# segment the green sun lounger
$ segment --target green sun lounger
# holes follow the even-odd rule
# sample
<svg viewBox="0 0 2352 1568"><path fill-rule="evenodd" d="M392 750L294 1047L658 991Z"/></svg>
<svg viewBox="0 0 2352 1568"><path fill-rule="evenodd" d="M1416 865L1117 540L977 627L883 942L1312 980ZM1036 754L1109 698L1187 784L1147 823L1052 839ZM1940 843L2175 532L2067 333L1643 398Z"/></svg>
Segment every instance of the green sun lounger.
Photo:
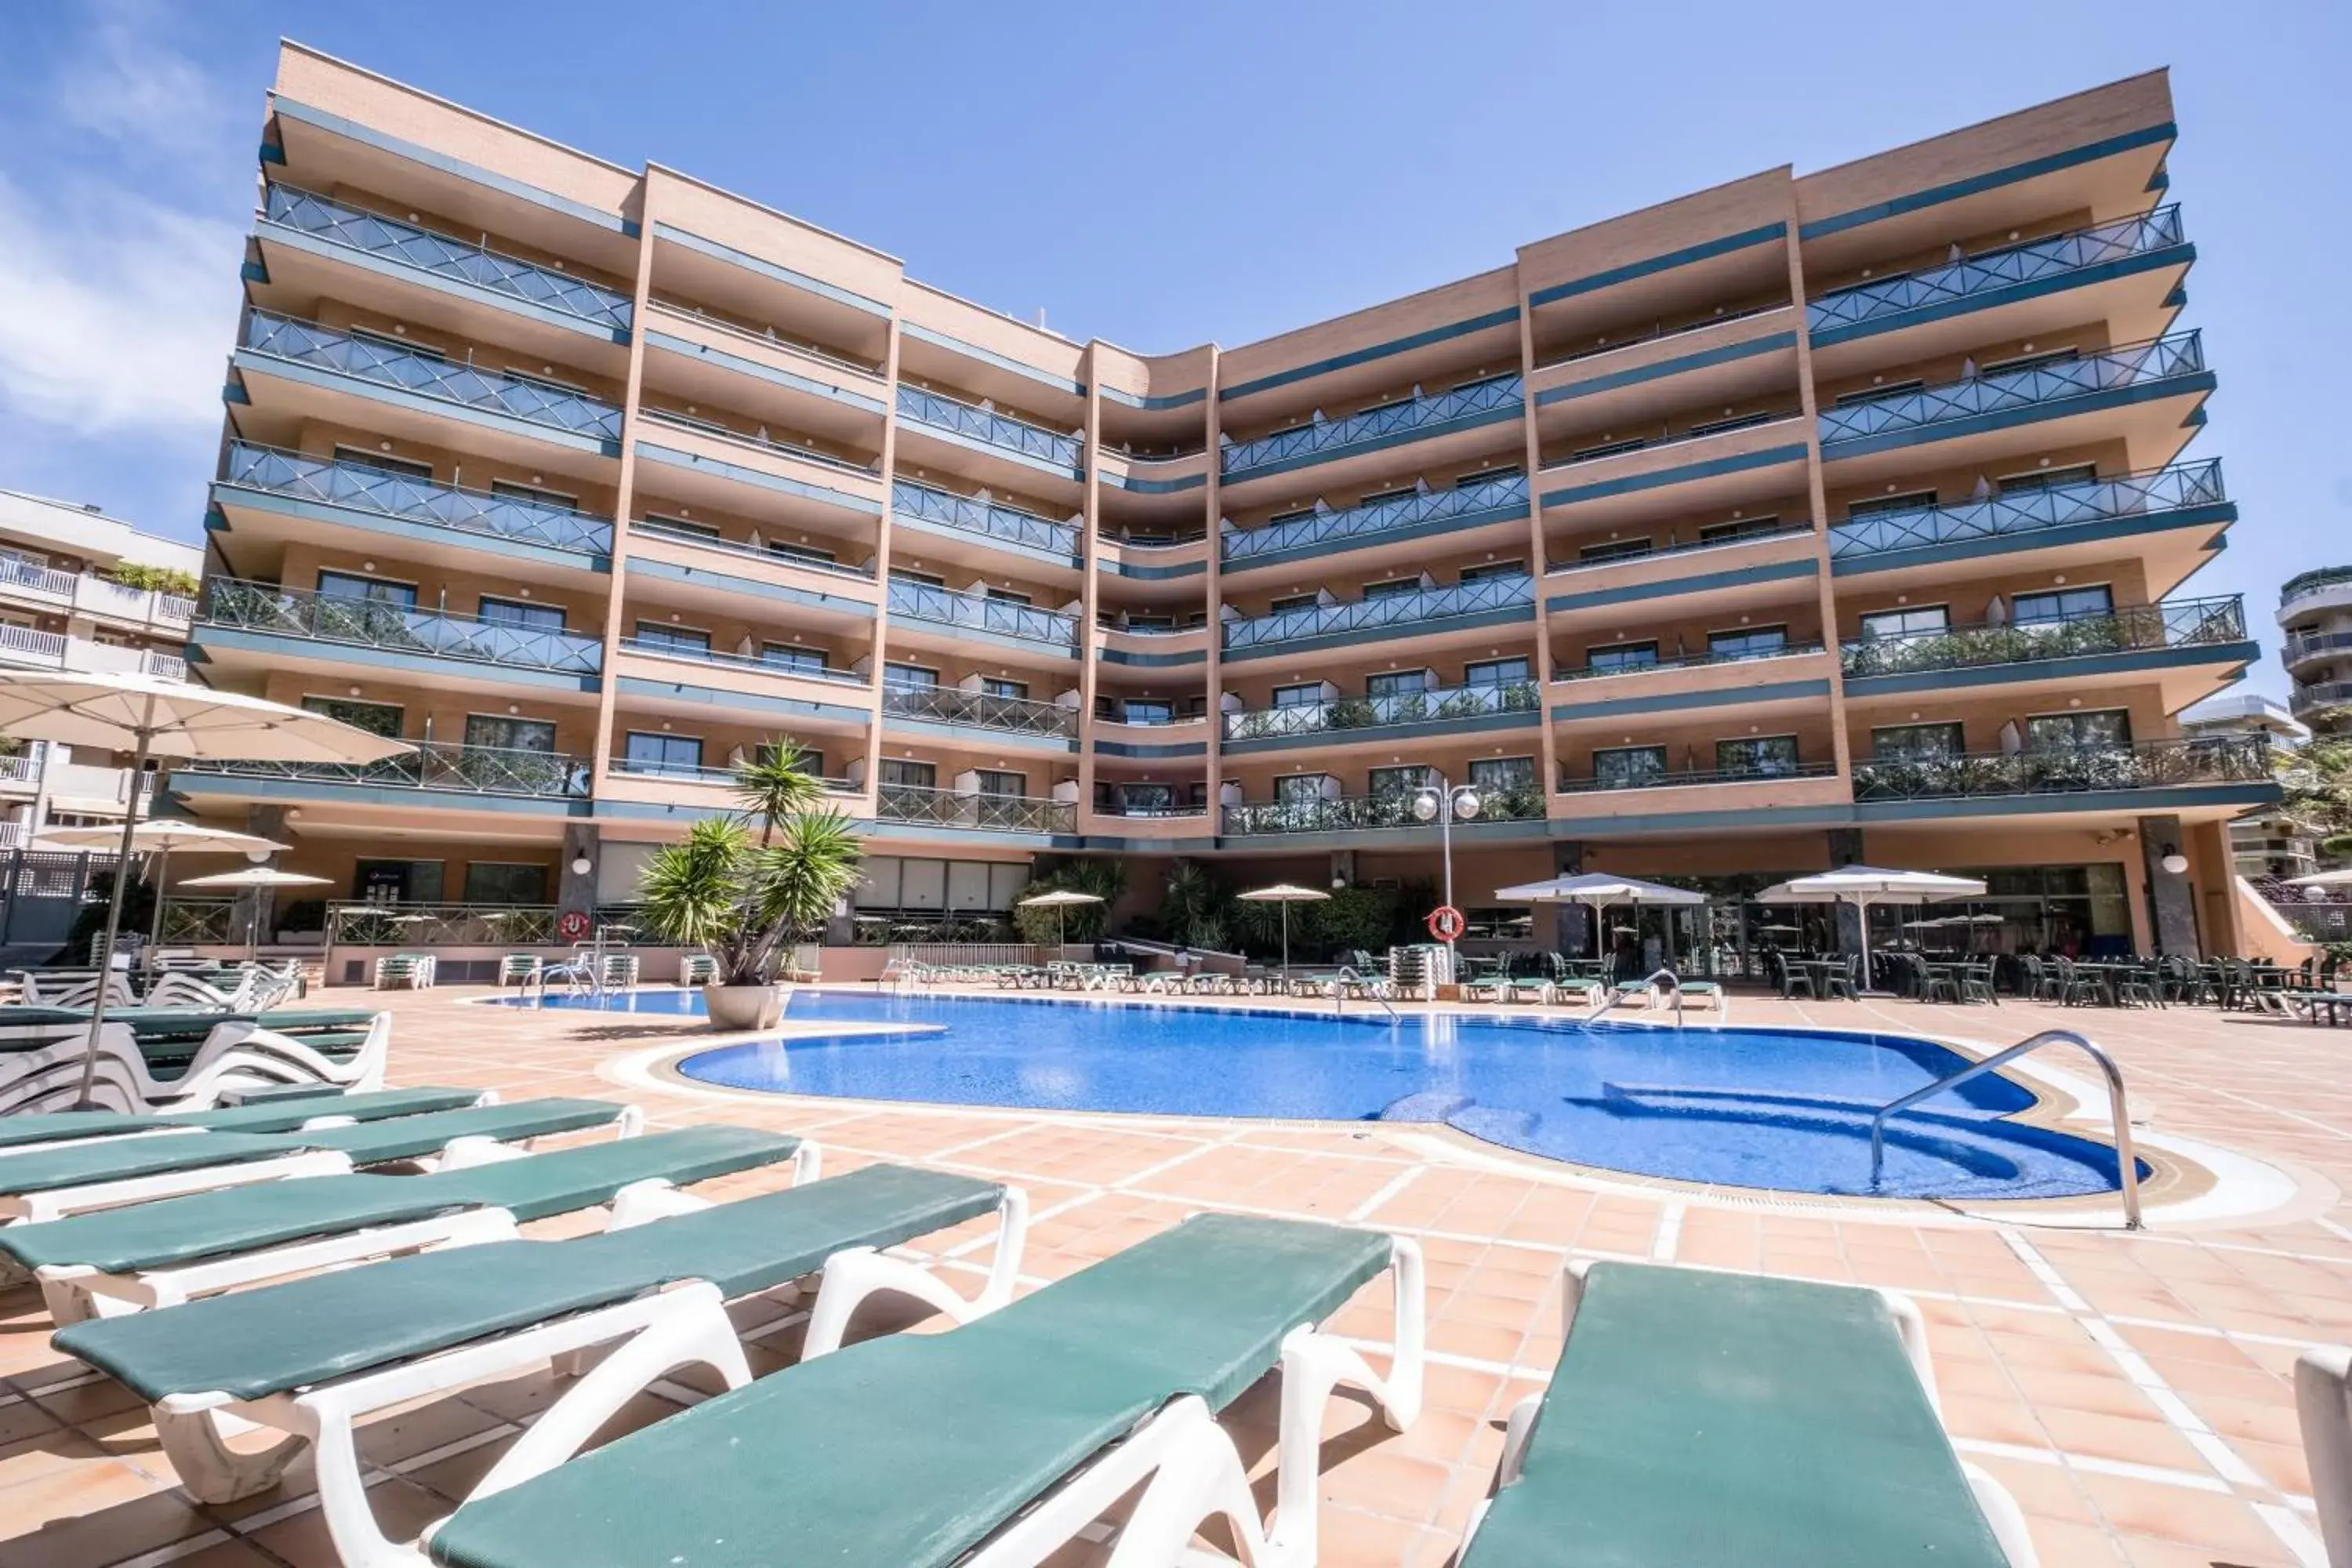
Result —
<svg viewBox="0 0 2352 1568"><path fill-rule="evenodd" d="M728 1126L705 1126L591 1144L416 1175L356 1173L229 1188L0 1229L0 1253L37 1274L57 1324L176 1303L238 1286L408 1250L510 1237L519 1224L611 1203L625 1189L647 1181L684 1187L740 1171L792 1159L796 1183L815 1179L817 1147L794 1137Z"/></svg>
<svg viewBox="0 0 2352 1568"><path fill-rule="evenodd" d="M1170 1563L1203 1519L1224 1516L1265 1563L1267 1547L1238 1455L1212 1416L1278 1363L1285 1371L1276 1562L1312 1563L1323 1405L1336 1376L1370 1388L1399 1427L1417 1412L1421 1364L1419 1255L1388 1236L1311 1224L1213 1215L1197 1217L951 1332L879 1339L787 1369L565 1463L559 1453L514 1454L540 1474L498 1473L427 1541L433 1560L455 1568L597 1568L682 1562L707 1568L821 1562L834 1568L914 1568L1044 1558L1146 1478L1154 1479L1128 1525L1168 1544L1164 1553L1145 1545L1137 1561ZM1314 1328L1392 1264L1398 1274L1401 1353L1388 1381ZM558 1408L544 1419L575 1426L601 1413Z"/></svg>
<svg viewBox="0 0 2352 1568"><path fill-rule="evenodd" d="M1636 1564L1738 1563L1746 1568L1868 1568L1931 1563L1937 1568L2007 1568L2033 1562L2020 1512L1994 1480L1960 1462L1938 1418L1921 1322L1908 1301L1880 1290L1642 1264L1571 1265L1568 1338L1549 1389L1513 1412L1497 1495L1461 1555L1462 1568L1530 1568L1566 1562Z"/></svg>
<svg viewBox="0 0 2352 1568"><path fill-rule="evenodd" d="M480 1101L485 1090L435 1087L343 1094L322 1086L317 1092L272 1096L237 1107L207 1110L148 1114L68 1110L0 1117L0 1152L96 1138L114 1138L132 1133L189 1129L260 1133L290 1131L322 1117L345 1117L367 1121L472 1106Z"/></svg>

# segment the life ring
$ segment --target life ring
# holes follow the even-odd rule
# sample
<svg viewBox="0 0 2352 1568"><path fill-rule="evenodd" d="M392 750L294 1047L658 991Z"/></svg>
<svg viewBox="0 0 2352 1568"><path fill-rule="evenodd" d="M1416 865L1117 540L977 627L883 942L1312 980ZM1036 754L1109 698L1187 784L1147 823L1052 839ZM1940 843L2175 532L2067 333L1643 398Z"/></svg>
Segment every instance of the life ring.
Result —
<svg viewBox="0 0 2352 1568"><path fill-rule="evenodd" d="M1456 941L1466 929L1466 920L1460 910L1446 904L1434 910L1426 917L1427 928L1433 938L1441 942L1451 943Z"/></svg>
<svg viewBox="0 0 2352 1568"><path fill-rule="evenodd" d="M590 917L585 911L576 910L563 912L560 918L557 930L560 937L566 942L577 942L588 936L591 924Z"/></svg>

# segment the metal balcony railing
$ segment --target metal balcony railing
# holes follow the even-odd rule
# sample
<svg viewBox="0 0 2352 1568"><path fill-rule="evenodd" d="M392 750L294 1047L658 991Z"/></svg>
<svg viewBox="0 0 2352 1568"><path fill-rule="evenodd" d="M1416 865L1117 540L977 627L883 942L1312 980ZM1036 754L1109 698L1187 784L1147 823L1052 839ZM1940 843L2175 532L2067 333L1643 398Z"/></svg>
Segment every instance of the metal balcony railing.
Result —
<svg viewBox="0 0 2352 1568"><path fill-rule="evenodd" d="M1239 648L1328 634L1444 621L1493 610L1534 604L1533 578L1523 574L1444 586L1376 595L1350 603L1308 606L1223 623L1223 647Z"/></svg>
<svg viewBox="0 0 2352 1568"><path fill-rule="evenodd" d="M463 240L347 205L292 186L274 184L266 190L265 221L307 233L366 254L510 296L614 331L625 331L631 323L631 300L624 293Z"/></svg>
<svg viewBox="0 0 2352 1568"><path fill-rule="evenodd" d="M1076 734L1076 710L1055 703L997 696L950 687L886 685L882 694L883 713L928 721L1018 734L1067 738Z"/></svg>
<svg viewBox="0 0 2352 1568"><path fill-rule="evenodd" d="M2287 579L2281 588L2281 602L2283 606L2300 597L2352 583L2352 566L2338 566L2304 572Z"/></svg>
<svg viewBox="0 0 2352 1568"><path fill-rule="evenodd" d="M1546 460L1542 468L1548 472L1582 464L1610 459L1631 453L1675 447L1764 426L1781 424L1801 417L1798 409L1775 409L1732 416L1705 420L1682 427L1664 426L1656 436L1641 436L1620 438Z"/></svg>
<svg viewBox="0 0 2352 1568"><path fill-rule="evenodd" d="M2289 635L2283 642L2282 652L2283 660L2290 665L2318 658L2352 655L2352 632L2308 632Z"/></svg>
<svg viewBox="0 0 2352 1568"><path fill-rule="evenodd" d="M2242 643L2247 636L2241 595L2148 604L2018 623L1981 623L1933 631L1848 640L1841 647L1842 668L1848 679L2011 664L2138 650Z"/></svg>
<svg viewBox="0 0 2352 1568"><path fill-rule="evenodd" d="M161 936L163 942L172 945L222 945L243 942L245 926L236 919L236 905L233 900L166 898L163 908Z"/></svg>
<svg viewBox="0 0 2352 1568"><path fill-rule="evenodd" d="M776 545L728 539L667 525L655 520L640 519L629 521L628 530L632 537L642 536L797 569L847 577L871 583L875 574L871 561L860 563L828 561L798 553Z"/></svg>
<svg viewBox="0 0 2352 1568"><path fill-rule="evenodd" d="M971 405L919 387L902 384L897 394L897 409L901 418L1068 468L1075 474L1080 467L1082 438L1059 433L1016 417Z"/></svg>
<svg viewBox="0 0 2352 1568"><path fill-rule="evenodd" d="M1755 783L1832 776L1837 772L1833 761L1797 761L1782 763L1760 762L1735 768L1640 771L1591 776L1560 776L1557 786L1559 792L1576 794L1612 791Z"/></svg>
<svg viewBox="0 0 2352 1568"><path fill-rule="evenodd" d="M2101 746L1968 754L1939 758L1857 760L1852 771L1856 801L2059 794L2270 781L2272 774L2268 735L2256 734Z"/></svg>
<svg viewBox="0 0 2352 1568"><path fill-rule="evenodd" d="M646 404L640 408L640 417L647 423L688 431L739 446L852 475L869 478L879 475L878 466L830 453L802 442L785 439L770 434L763 426L753 431L738 430L716 419Z"/></svg>
<svg viewBox="0 0 2352 1568"><path fill-rule="evenodd" d="M446 658L589 676L602 669L602 641L583 635L435 611L418 610L383 601L343 597L229 578L209 580L197 618L204 625Z"/></svg>
<svg viewBox="0 0 2352 1568"><path fill-rule="evenodd" d="M2010 372L2000 372L1824 409L1818 416L1820 438L1826 445L2013 409L2061 405L2074 398L2132 388L2204 371L2200 334L2193 331L2145 342L2116 347Z"/></svg>
<svg viewBox="0 0 2352 1568"><path fill-rule="evenodd" d="M1538 374L1566 364L1622 351L1638 345L1691 334L1730 323L1787 310L1790 302L1782 300L1708 315L1698 319L1671 322L1661 321L1649 327L1628 330L1607 336L1606 341L1562 353L1537 363Z"/></svg>
<svg viewBox="0 0 2352 1568"><path fill-rule="evenodd" d="M542 501L446 485L357 463L328 460L241 441L230 441L224 468L224 483L464 532L508 539L598 555L611 553L613 532L610 521Z"/></svg>
<svg viewBox="0 0 2352 1568"><path fill-rule="evenodd" d="M1310 517L1225 534L1221 542L1223 560L1239 563L1265 555L1320 545L1369 539L1417 527L1493 513L1502 516L1523 515L1528 498L1528 481L1522 472L1507 477L1352 508L1320 511Z"/></svg>
<svg viewBox="0 0 2352 1568"><path fill-rule="evenodd" d="M1106 523L1097 526L1097 538L1105 542L1119 545L1123 549L1171 549L1199 542L1206 538L1207 529L1202 524L1181 524L1139 531Z"/></svg>
<svg viewBox="0 0 2352 1568"><path fill-rule="evenodd" d="M1813 530L1809 522L1797 521L1718 538L1696 540L1651 549L1612 553L1597 559L1568 561L1549 565L1547 575L1602 569L1630 563L1693 554L1765 541L1810 534Z"/></svg>
<svg viewBox="0 0 2352 1568"><path fill-rule="evenodd" d="M1979 253L1955 262L1864 282L1825 293L1808 306L1808 324L1814 334L1949 303L2183 244L2185 238L2178 207L2170 205L2147 214Z"/></svg>
<svg viewBox="0 0 2352 1568"><path fill-rule="evenodd" d="M2213 458L2128 475L2089 479L1965 501L1871 513L1832 526L1831 554L1842 559L2159 514L2226 502L2220 458Z"/></svg>
<svg viewBox="0 0 2352 1568"><path fill-rule="evenodd" d="M1075 650L1078 639L1076 616L1014 602L894 578L888 584L888 608L892 615L953 626L977 629Z"/></svg>
<svg viewBox="0 0 2352 1568"><path fill-rule="evenodd" d="M176 772L476 795L584 800L591 791L588 760L562 753L418 742L415 752L367 763L205 760L176 764Z"/></svg>
<svg viewBox="0 0 2352 1568"><path fill-rule="evenodd" d="M892 510L898 514L975 535L1065 556L1076 556L1078 547L1078 529L1026 511L904 480L892 481Z"/></svg>
<svg viewBox="0 0 2352 1568"><path fill-rule="evenodd" d="M1655 671L1805 656L1822 652L1825 645L1815 639L1745 651L1704 651L1664 657L1639 663L1619 663L1595 667L1555 667L1555 683L1650 673Z"/></svg>
<svg viewBox="0 0 2352 1568"><path fill-rule="evenodd" d="M77 574L47 567L13 555L0 555L0 589L16 589L68 598L73 595L77 582Z"/></svg>
<svg viewBox="0 0 2352 1568"><path fill-rule="evenodd" d="M1237 741L1321 735L1506 713L1538 711L1540 706L1540 689L1533 681L1517 681L1373 697L1357 697L1227 712L1222 715L1224 739Z"/></svg>
<svg viewBox="0 0 2352 1568"><path fill-rule="evenodd" d="M282 360L321 367L367 382L576 434L616 441L621 434L622 410L600 399L549 384L496 371L259 310L247 313L243 342L247 350Z"/></svg>
<svg viewBox="0 0 2352 1568"><path fill-rule="evenodd" d="M877 817L885 821L987 831L1070 834L1076 831L1076 805L1040 798L962 793L919 786L884 784L877 789Z"/></svg>
<svg viewBox="0 0 2352 1568"><path fill-rule="evenodd" d="M742 654L652 638L630 636L618 638L618 648L625 653L752 670L774 675L847 685L865 685L866 676L854 668L826 666L821 668L793 660L785 655L760 653Z"/></svg>
<svg viewBox="0 0 2352 1568"><path fill-rule="evenodd" d="M394 946L407 949L444 947L523 947L553 945L561 940L557 931L558 910L547 905L480 905L362 901L331 903L327 910L326 935L329 945Z"/></svg>
<svg viewBox="0 0 2352 1568"><path fill-rule="evenodd" d="M2296 684L2290 689L2290 711L2299 716L2352 705L2352 681Z"/></svg>
<svg viewBox="0 0 2352 1568"><path fill-rule="evenodd" d="M1444 428L1503 411L1517 414L1522 405L1522 381L1515 373L1464 385L1441 394L1415 396L1335 420L1321 420L1221 447L1221 473L1229 479L1243 478L1255 470L1310 456L1325 457L1399 436L1438 433Z"/></svg>
<svg viewBox="0 0 2352 1568"><path fill-rule="evenodd" d="M1369 795L1328 797L1303 801L1245 803L1223 806L1222 832L1235 836L1344 831L1387 828L1426 828L1434 833L1438 825L1422 820L1413 807L1418 791L1391 791ZM1536 820L1546 816L1542 791L1529 784L1478 789L1479 811L1474 822Z"/></svg>

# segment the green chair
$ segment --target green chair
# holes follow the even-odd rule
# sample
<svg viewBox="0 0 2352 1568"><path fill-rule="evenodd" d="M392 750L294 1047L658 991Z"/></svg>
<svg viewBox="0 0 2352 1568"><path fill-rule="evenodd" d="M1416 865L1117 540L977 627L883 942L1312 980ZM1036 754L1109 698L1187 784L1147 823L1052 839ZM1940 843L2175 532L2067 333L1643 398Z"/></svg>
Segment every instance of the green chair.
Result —
<svg viewBox="0 0 2352 1568"><path fill-rule="evenodd" d="M706 953L689 953L680 959L679 984L689 987L705 986L716 984L719 973L717 958Z"/></svg>
<svg viewBox="0 0 2352 1568"><path fill-rule="evenodd" d="M497 983L501 989L510 985L526 988L536 983L539 977L542 961L539 955L529 953L509 953L500 958Z"/></svg>
<svg viewBox="0 0 2352 1568"><path fill-rule="evenodd" d="M334 1116L366 1121L471 1106L496 1099L480 1089L431 1087L356 1093L314 1092L307 1086L296 1086L301 1092L226 1109L148 1114L72 1110L0 1117L0 1152L22 1152L92 1139L114 1139L135 1133L177 1131L210 1131L265 1133L290 1131L319 1119Z"/></svg>
<svg viewBox="0 0 2352 1568"><path fill-rule="evenodd" d="M1938 1568L2029 1568L2036 1562L2020 1510L1996 1479L1959 1460L1939 1419L1924 1322L1913 1303L1891 1291L1643 1264L1575 1262L1565 1276L1567 1340L1548 1389L1511 1413L1496 1493L1459 1558L1461 1568L1525 1568L1570 1562L1667 1565L1738 1562L1744 1568L1883 1568L1895 1563L1934 1563Z"/></svg>

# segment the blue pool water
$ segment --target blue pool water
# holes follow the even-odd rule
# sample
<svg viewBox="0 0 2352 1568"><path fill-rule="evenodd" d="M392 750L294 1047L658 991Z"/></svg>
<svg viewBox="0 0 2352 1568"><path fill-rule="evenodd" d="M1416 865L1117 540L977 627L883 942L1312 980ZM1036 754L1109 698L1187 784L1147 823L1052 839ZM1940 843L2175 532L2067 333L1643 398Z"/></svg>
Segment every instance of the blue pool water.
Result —
<svg viewBox="0 0 2352 1568"><path fill-rule="evenodd" d="M787 1005L793 1023L836 1021L890 1032L828 1035L714 1047L678 1064L686 1076L724 1087L814 1095L1051 1110L1351 1121L1443 1121L1482 1140L1527 1152L1634 1173L1784 1191L1870 1193L1867 1126L1873 1110L1964 1064L1943 1047L1899 1037L1785 1030L1651 1027L1538 1019L1223 1010L1077 1001L796 991ZM2004 1120L2033 1101L2019 1083L1989 1074L1891 1121L1883 1195L1958 1198L2052 1196L2116 1190L2115 1153L2096 1142ZM647 992L605 999L604 1006L638 1012L699 1013L695 993ZM589 1000L549 997L547 1005L597 1005Z"/></svg>

